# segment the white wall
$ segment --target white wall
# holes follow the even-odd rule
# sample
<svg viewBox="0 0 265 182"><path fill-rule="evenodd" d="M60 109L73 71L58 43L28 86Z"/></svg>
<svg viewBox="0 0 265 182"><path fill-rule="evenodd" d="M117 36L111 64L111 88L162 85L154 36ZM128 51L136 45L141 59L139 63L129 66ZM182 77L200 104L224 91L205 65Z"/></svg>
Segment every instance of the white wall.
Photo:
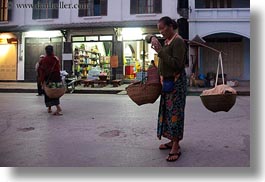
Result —
<svg viewBox="0 0 265 182"><path fill-rule="evenodd" d="M245 37L250 38L250 23L248 22L201 22L197 23L190 23L189 26L189 38L192 39L198 34L201 37L217 33L233 33L244 36Z"/></svg>
<svg viewBox="0 0 265 182"><path fill-rule="evenodd" d="M126 21L143 20L158 20L162 17L164 16L168 16L174 19L180 18L179 17L179 15L177 13L177 1L175 0L163 0L162 3L162 13L160 14L141 14L131 15L130 12L130 0L122 0L122 6L123 4L122 13L122 21ZM116 0L111 0L114 1Z"/></svg>
<svg viewBox="0 0 265 182"><path fill-rule="evenodd" d="M202 37L212 34L217 33L234 33L246 37L250 38L250 8L233 8L225 9L227 8L201 9L195 9L195 0L190 0L190 6L191 8L189 20L189 38L191 39L198 34Z"/></svg>
<svg viewBox="0 0 265 182"><path fill-rule="evenodd" d="M67 11L65 11L65 13L69 13L69 11L70 11L71 16L70 23L83 23L100 22L106 22L117 21L121 21L121 11L122 7L121 6L123 1L121 0L108 0L108 7L107 11L108 16L100 16L82 17L78 17L78 9L74 9ZM72 0L72 4L78 4L78 0Z"/></svg>
<svg viewBox="0 0 265 182"><path fill-rule="evenodd" d="M105 22L129 21L148 20L157 20L164 16L169 16L172 18L177 19L180 17L177 13L177 1L173 0L162 0L162 14L158 14L130 15L130 0L108 0L108 16L84 17L78 17L78 8L59 8L59 19L48 19L32 20L32 8L17 8L17 4L33 4L33 0L13 0L13 20L8 23L8 25L32 25L55 24L63 24L82 23ZM63 0L64 4L71 4L73 5L78 4L79 0Z"/></svg>
<svg viewBox="0 0 265 182"><path fill-rule="evenodd" d="M32 9L25 9L25 25L35 25L52 24L65 24L70 23L70 18L71 10L69 9L59 9L59 18L57 19L43 19L33 20L32 17ZM27 3L33 4L33 0L27 0ZM65 0L64 2L65 4L70 3L71 0Z"/></svg>
<svg viewBox="0 0 265 182"><path fill-rule="evenodd" d="M24 25L25 9L22 9L16 8L16 5L19 3L25 3L26 0L13 0L12 7L12 17L11 21L7 22L9 23L0 24L0 26L4 26L9 25L7 26L18 25Z"/></svg>
<svg viewBox="0 0 265 182"><path fill-rule="evenodd" d="M18 45L18 59L17 74L17 80L24 80L24 64L25 66L24 57L24 40L23 43L19 44Z"/></svg>

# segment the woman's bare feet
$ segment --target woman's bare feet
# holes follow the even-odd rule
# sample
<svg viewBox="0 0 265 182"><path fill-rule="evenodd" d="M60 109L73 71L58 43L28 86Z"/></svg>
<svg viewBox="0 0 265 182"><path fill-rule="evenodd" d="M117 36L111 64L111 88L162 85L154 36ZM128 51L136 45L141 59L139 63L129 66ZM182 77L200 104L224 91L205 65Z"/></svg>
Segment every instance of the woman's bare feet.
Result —
<svg viewBox="0 0 265 182"><path fill-rule="evenodd" d="M58 105L56 105L57 110L52 114L55 115L63 115L62 112L62 110L60 106Z"/></svg>
<svg viewBox="0 0 265 182"><path fill-rule="evenodd" d="M57 111L52 114L54 115L63 115L62 112L59 112Z"/></svg>
<svg viewBox="0 0 265 182"><path fill-rule="evenodd" d="M47 111L48 113L52 113L51 107L48 107Z"/></svg>
<svg viewBox="0 0 265 182"><path fill-rule="evenodd" d="M170 141L170 142L163 144L162 143L159 147L160 150L163 150L172 149L173 141Z"/></svg>

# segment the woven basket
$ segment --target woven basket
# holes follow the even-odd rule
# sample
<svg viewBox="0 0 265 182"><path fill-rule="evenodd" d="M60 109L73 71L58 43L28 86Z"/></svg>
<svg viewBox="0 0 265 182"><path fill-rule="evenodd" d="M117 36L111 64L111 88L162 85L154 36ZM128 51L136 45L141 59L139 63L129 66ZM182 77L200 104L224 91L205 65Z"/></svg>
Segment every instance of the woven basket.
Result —
<svg viewBox="0 0 265 182"><path fill-rule="evenodd" d="M45 84L44 83L43 88L46 94L49 98L59 98L64 95L66 90L65 87L57 88L50 88Z"/></svg>
<svg viewBox="0 0 265 182"><path fill-rule="evenodd" d="M160 77L158 73L158 70L155 66L150 68L147 70L147 83L160 83Z"/></svg>
<svg viewBox="0 0 265 182"><path fill-rule="evenodd" d="M138 82L139 83L134 83L128 86L126 89L128 96L139 106L144 104L153 103L157 100L161 93L161 84L159 83L150 83L150 84Z"/></svg>
<svg viewBox="0 0 265 182"><path fill-rule="evenodd" d="M236 101L236 98L237 94L229 93L224 93L226 94L222 94L214 95L216 94L210 95L201 95L200 97L203 104L207 109L213 112L217 112L222 111L228 112L234 105ZM222 52L219 52L218 62L217 71L216 75L215 88L217 88L218 77L219 73L219 68L221 67L222 84L225 85L225 77L223 71Z"/></svg>
<svg viewBox="0 0 265 182"><path fill-rule="evenodd" d="M228 112L234 105L236 101L236 94L225 94L221 95L201 95L200 97L203 104L207 109L213 112L217 112L222 111Z"/></svg>

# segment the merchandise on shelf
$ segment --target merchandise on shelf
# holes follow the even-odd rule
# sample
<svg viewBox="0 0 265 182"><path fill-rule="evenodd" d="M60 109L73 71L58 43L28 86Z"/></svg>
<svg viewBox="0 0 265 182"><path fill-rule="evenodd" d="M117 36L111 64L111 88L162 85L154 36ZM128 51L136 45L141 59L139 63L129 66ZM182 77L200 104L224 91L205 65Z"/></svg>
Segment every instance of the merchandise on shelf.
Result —
<svg viewBox="0 0 265 182"><path fill-rule="evenodd" d="M110 79L111 68L110 65L110 56L104 56L103 58L102 56L101 65L102 73L105 73L107 77L107 79Z"/></svg>
<svg viewBox="0 0 265 182"><path fill-rule="evenodd" d="M100 60L101 58L100 53L99 53L95 51L89 51L84 49L84 46L81 45L80 48L75 48L74 53L74 63L76 74L79 74L76 76L87 77L89 70L90 70L94 67L100 64Z"/></svg>

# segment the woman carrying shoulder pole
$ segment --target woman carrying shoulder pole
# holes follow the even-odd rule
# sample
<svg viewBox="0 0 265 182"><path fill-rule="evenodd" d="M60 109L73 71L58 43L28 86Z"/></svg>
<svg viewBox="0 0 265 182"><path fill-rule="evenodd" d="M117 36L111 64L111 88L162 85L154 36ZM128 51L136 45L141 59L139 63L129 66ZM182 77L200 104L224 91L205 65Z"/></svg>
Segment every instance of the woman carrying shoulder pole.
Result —
<svg viewBox="0 0 265 182"><path fill-rule="evenodd" d="M152 36L151 40L152 48L158 53L159 61L158 69L162 86L162 91L160 103L158 116L157 135L160 140L164 137L170 140L168 143L162 144L158 148L162 150L166 149L170 149L170 151L166 159L166 160L170 162L178 160L181 154L179 142L183 139L185 107L187 90L187 86L185 68L185 59L187 55L187 50L186 45L184 41L175 31L178 27L177 22L169 17L162 17L159 21L157 25L159 31L165 39L165 45L162 47L157 38Z"/></svg>

